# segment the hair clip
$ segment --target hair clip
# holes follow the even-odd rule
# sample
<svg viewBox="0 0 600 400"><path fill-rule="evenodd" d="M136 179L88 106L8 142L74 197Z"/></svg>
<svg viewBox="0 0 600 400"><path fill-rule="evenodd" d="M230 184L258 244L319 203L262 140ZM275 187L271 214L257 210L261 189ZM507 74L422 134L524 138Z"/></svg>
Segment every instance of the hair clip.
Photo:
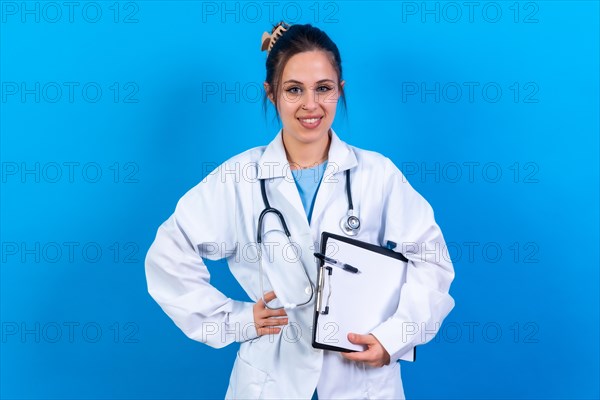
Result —
<svg viewBox="0 0 600 400"><path fill-rule="evenodd" d="M277 40L289 29L290 25L282 21L275 25L270 35L266 30L262 35L261 44L261 52L266 50L268 54L269 53Z"/></svg>

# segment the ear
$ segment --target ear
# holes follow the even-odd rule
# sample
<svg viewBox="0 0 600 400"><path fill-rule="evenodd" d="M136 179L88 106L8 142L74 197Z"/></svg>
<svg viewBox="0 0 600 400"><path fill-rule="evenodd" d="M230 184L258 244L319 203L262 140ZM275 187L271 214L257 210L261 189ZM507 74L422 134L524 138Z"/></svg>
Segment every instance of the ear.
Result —
<svg viewBox="0 0 600 400"><path fill-rule="evenodd" d="M345 84L345 80L342 80L340 83L340 88L343 89Z"/></svg>
<svg viewBox="0 0 600 400"><path fill-rule="evenodd" d="M275 105L271 89L270 90L270 85L266 82L263 83L263 84L265 92L266 92L267 96L273 105Z"/></svg>

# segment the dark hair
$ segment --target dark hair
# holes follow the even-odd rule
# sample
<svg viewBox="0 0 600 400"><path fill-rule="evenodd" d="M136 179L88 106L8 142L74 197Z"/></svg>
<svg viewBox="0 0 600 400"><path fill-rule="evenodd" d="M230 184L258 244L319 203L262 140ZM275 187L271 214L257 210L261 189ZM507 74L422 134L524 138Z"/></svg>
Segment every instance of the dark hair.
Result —
<svg viewBox="0 0 600 400"><path fill-rule="evenodd" d="M338 75L338 87L344 108L347 108L346 100L344 90L339 84L342 80L342 65L340 53L336 45L325 32L309 24L299 24L297 25L291 25L275 42L267 57L266 64L266 77L265 81L267 82L274 100L276 112L278 117L277 106L277 96L284 67L293 56L299 53L318 50L325 52ZM268 93L265 93L263 100L263 106L266 113L266 108Z"/></svg>

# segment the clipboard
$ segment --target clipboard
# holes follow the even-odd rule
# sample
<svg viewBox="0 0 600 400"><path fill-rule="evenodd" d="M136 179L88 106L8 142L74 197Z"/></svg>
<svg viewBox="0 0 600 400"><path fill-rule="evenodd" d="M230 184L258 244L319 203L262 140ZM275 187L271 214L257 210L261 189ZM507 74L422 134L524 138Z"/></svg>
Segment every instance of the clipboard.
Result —
<svg viewBox="0 0 600 400"><path fill-rule="evenodd" d="M347 237L323 231L321 238L321 254L358 268L359 273L352 273L323 261L319 261L318 278L312 337L313 348L345 352L364 351L364 346L350 343L346 337L349 332L366 334L393 315L397 309L399 303L401 287L406 280L408 261L402 254L389 249ZM414 348L399 358L408 361L414 361L417 355Z"/></svg>

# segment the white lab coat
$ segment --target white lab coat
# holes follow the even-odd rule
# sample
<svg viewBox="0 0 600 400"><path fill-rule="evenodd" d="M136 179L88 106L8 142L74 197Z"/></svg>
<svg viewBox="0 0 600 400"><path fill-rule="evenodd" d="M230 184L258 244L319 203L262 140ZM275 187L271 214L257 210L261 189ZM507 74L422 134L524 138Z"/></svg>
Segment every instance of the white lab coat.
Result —
<svg viewBox="0 0 600 400"><path fill-rule="evenodd" d="M410 185L392 161L377 153L359 149L342 142L332 129L327 168L317 194L310 226L287 162L280 131L269 145L248 150L226 161L180 199L173 215L160 226L155 240L148 252L145 263L149 293L187 336L217 348L236 342L242 342L231 375L226 398L251 399L309 399L318 385L319 398L404 398L399 358L415 346L431 340L442 321L455 305L448 292L455 271L444 250L445 243L430 206ZM280 334L258 337L253 322L252 306L261 296L258 271L256 239L257 218L264 208L258 179L268 178L266 187L270 204L283 214L299 251L295 254L274 230L281 230L278 220L270 214L265 219L267 249L263 255L265 275L265 291L273 289L283 303L300 303L306 299L309 285L298 263L294 263L294 254L302 260L314 285L318 269L313 254L323 231L341 234L340 220L348 211L344 172L351 168L351 184L354 206L361 221L361 229L356 239L380 245L392 240L409 260L409 267L396 314L371 332L391 354L390 366L373 368L343 359L338 353L314 349L311 345L311 329L314 309L313 303L287 311L289 321ZM231 271L253 302L237 301L227 297L209 283L210 276L201 257L214 260L226 257Z"/></svg>

